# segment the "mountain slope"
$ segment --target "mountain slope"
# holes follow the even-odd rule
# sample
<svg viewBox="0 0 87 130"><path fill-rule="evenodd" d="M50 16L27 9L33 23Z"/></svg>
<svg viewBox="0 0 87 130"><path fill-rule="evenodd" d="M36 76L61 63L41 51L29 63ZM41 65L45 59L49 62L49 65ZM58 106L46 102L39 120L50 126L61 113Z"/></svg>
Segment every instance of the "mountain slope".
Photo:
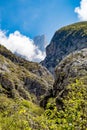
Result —
<svg viewBox="0 0 87 130"><path fill-rule="evenodd" d="M67 55L70 53L76 51L74 50L79 50L85 48L87 48L87 22L79 22L81 23L76 23L62 28L55 32L55 33L52 39L50 44L47 46L46 51L46 56L45 60L40 63L47 68L50 72L54 73L54 69L59 62Z"/></svg>
<svg viewBox="0 0 87 130"><path fill-rule="evenodd" d="M22 95L22 97L27 98L28 91L29 92L35 94L40 101L40 96L45 94L48 89L52 88L53 80L53 79L50 73L43 67L37 63L29 62L21 58L16 56L13 54L8 50L4 47L0 45L0 82L2 87L8 90L7 94L8 93L9 93L11 88L11 94L13 94L13 92L15 97L16 95L14 94L20 95ZM9 87L11 86L12 88Z"/></svg>

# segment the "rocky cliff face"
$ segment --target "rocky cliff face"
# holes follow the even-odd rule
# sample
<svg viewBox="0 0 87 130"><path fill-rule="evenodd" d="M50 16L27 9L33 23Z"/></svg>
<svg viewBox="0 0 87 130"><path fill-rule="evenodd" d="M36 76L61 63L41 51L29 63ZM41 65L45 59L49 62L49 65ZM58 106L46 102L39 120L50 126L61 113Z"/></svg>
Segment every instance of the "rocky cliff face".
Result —
<svg viewBox="0 0 87 130"><path fill-rule="evenodd" d="M47 46L46 51L46 56L45 60L40 63L47 68L48 68L49 71L53 73L54 73L54 69L59 62L67 55L70 53L76 51L74 50L79 50L87 47L87 22L80 22L82 23L78 23L74 24L64 27L57 31L56 32L53 37L50 44Z"/></svg>

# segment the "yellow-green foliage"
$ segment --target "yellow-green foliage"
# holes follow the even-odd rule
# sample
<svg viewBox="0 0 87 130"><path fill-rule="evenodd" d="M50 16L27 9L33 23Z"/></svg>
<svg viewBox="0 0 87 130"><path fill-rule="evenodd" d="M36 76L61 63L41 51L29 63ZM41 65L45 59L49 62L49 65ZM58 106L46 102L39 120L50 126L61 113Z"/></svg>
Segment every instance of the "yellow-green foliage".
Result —
<svg viewBox="0 0 87 130"><path fill-rule="evenodd" d="M35 106L32 102L24 100L25 99L18 100L20 99L11 100L13 99L8 98L4 95L0 95L0 130L35 130L39 128L41 128L43 130L41 125L40 125L38 121L36 121L36 117L37 119L39 115L40 116L43 112L43 109L42 109L36 105Z"/></svg>
<svg viewBox="0 0 87 130"><path fill-rule="evenodd" d="M68 94L65 99L62 100L64 104L64 108L61 110L57 110L59 109L55 107L55 106L54 104L54 109L51 110L50 107L52 104L48 103L47 106L47 110L45 111L46 117L47 117L49 122L52 122L52 125L55 126L55 130L57 127L57 130L86 130L87 128L87 80L86 82L87 78L87 77L85 77L81 79L76 79L76 82L75 83L71 83L71 84L67 86L68 91L69 90ZM54 130L53 128L52 130Z"/></svg>

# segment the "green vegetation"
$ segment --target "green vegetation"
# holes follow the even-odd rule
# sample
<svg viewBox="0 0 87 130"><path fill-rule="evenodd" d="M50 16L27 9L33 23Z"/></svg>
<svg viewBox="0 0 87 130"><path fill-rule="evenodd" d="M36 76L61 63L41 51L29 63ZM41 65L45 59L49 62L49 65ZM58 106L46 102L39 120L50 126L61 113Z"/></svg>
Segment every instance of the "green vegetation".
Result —
<svg viewBox="0 0 87 130"><path fill-rule="evenodd" d="M66 95L65 99L62 99L63 105L64 103L63 109L60 110L59 107L57 107L55 106L54 98L52 102L52 98L51 100L47 105L47 111L46 109L45 113L47 117L48 120L49 118L49 122L52 122L54 129L52 129L53 130L55 129L60 130L87 130L87 77L85 77L81 79L76 79L76 82L74 83L69 84L67 87L69 92L67 96ZM53 101L54 103L52 103Z"/></svg>
<svg viewBox="0 0 87 130"><path fill-rule="evenodd" d="M59 109L57 105L56 107L55 100L57 99L53 98L50 98L47 105L46 109L44 110L36 105L30 101L25 100L16 98L16 99L7 98L6 95L0 95L0 112L1 110L0 117L0 129L3 130L25 130L86 130L87 128L87 82L84 81L87 81L87 77L85 77L81 79L76 79L76 82L74 83L69 84L67 87L69 90L69 92L65 99L62 99L62 100L64 104L63 109Z"/></svg>

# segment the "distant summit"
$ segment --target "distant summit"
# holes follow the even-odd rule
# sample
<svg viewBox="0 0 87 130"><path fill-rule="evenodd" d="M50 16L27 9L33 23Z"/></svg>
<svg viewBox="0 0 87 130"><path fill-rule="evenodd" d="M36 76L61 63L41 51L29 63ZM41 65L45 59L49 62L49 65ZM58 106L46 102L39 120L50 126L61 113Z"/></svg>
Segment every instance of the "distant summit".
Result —
<svg viewBox="0 0 87 130"><path fill-rule="evenodd" d="M47 44L46 36L43 34L44 35L39 35L34 37L34 41L35 45L37 45L41 51L45 51L45 47Z"/></svg>

